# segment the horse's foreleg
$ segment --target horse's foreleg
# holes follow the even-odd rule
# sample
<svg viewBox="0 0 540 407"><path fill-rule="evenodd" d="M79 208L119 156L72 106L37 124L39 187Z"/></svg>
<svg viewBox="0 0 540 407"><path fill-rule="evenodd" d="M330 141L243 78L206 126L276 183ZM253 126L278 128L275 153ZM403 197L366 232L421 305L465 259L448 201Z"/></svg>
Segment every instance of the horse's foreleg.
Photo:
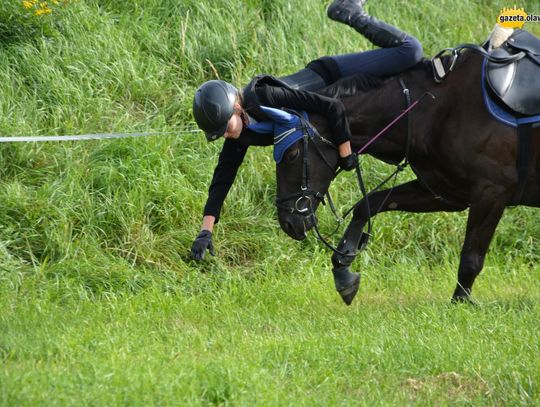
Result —
<svg viewBox="0 0 540 407"><path fill-rule="evenodd" d="M416 213L421 213L445 211L461 211L466 209L466 205L460 205L454 204L436 197L430 191L426 189L416 180L398 186L391 190L386 190L380 191L368 196L369 202L369 210L364 199L358 203L356 208L353 213L353 217L344 234L338 246L339 253L334 253L332 259L334 266L349 266L354 259L359 246L364 240L366 236L363 231L365 225L371 217L383 212L392 211L400 211Z"/></svg>
<svg viewBox="0 0 540 407"><path fill-rule="evenodd" d="M470 301L471 290L475 279L482 269L484 264L485 256L495 231L504 211L506 201L504 191L494 187L489 188L484 188L479 200L474 200L471 204L468 217L466 235L462 250L458 274L458 282L452 298L453 302L464 301Z"/></svg>
<svg viewBox="0 0 540 407"><path fill-rule="evenodd" d="M367 236L363 231L364 227L370 218L379 213L389 211L422 212L455 211L460 211L465 209L467 205L457 206L436 197L416 180L393 188L389 196L389 190L380 191L368 196L369 202L369 211L365 199L360 201L353 213L353 217L337 247L338 251L332 257L333 271L336 288L344 301L348 305L352 302L358 290L360 279L359 274L349 272L349 267L356 257L359 245L365 243Z"/></svg>

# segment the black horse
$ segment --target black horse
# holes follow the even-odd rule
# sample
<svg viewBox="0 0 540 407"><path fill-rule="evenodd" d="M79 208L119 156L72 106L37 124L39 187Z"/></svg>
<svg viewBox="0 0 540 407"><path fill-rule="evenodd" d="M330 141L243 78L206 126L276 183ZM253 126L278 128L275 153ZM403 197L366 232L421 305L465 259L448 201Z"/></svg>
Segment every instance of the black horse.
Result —
<svg viewBox="0 0 540 407"><path fill-rule="evenodd" d="M483 57L465 51L458 60L452 73L442 83L436 83L428 61L424 61L406 72L371 85L372 89L361 89L359 78L349 78L324 91L341 99L345 106L353 138L352 143L355 151L367 145L368 141L407 107L404 86L409 89L412 100L416 100L428 92L436 98L425 97L409 114L363 151L387 163L398 163L406 157L417 179L394 188L387 200L388 189L370 194L356 205L351 222L347 228L332 258L336 288L346 303L351 303L359 287L360 275L348 271L359 247L366 242L367 235L363 231L370 217L384 211L428 212L469 210L465 239L461 253L457 285L453 294L453 301L470 301L471 289L475 279L482 269L488 247L506 206L519 204L536 207L540 205L540 128L533 129L528 178L521 191L516 161L518 153L516 130L494 119L485 106L481 89ZM321 135L303 143L301 139L287 151L281 163L277 165L277 200L279 221L283 230L294 239L303 240L316 221L314 214L335 175L338 159L337 151L325 138L329 132L323 118L314 116L309 119Z"/></svg>

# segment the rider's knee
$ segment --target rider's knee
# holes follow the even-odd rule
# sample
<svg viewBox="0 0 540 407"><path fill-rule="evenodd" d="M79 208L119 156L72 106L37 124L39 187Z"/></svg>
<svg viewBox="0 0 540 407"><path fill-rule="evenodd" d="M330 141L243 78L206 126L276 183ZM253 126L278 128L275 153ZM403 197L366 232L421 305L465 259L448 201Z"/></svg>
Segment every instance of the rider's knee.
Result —
<svg viewBox="0 0 540 407"><path fill-rule="evenodd" d="M406 63L407 67L411 67L415 65L422 60L423 56L423 49L422 45L419 40L412 36L408 35L405 39L403 43L400 47L403 51L406 56Z"/></svg>

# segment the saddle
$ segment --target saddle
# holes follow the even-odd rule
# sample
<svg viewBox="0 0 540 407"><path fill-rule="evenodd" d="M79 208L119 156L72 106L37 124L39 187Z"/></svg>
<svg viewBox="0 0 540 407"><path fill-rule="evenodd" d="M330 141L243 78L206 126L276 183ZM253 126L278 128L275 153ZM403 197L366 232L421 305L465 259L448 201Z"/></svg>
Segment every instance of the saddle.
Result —
<svg viewBox="0 0 540 407"><path fill-rule="evenodd" d="M518 177L518 185L508 204L515 205L521 202L530 169L532 157L532 129L540 126L540 39L524 30L516 30L501 47L495 49L489 53L486 49L475 44L463 44L451 49L444 49L431 59L435 81L439 83L445 79L452 70L461 52L467 48L484 56L484 62L482 72L482 90L485 103L488 110L494 118L516 129L518 140L518 155L517 159ZM442 61L442 55L449 51L453 52L451 65L447 70Z"/></svg>
<svg viewBox="0 0 540 407"><path fill-rule="evenodd" d="M501 47L494 49L490 54L486 61L484 74L487 84L491 90L503 104L514 112L527 116L540 114L540 38L524 30L516 30Z"/></svg>

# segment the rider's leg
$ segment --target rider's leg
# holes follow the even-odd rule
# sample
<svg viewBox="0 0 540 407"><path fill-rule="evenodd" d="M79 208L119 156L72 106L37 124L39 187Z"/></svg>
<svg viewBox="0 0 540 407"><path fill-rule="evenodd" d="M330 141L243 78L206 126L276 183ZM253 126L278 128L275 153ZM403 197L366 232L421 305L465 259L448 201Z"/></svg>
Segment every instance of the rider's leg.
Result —
<svg viewBox="0 0 540 407"><path fill-rule="evenodd" d="M371 16L364 10L363 5L368 0L336 0L328 7L327 14L330 19L343 23L353 28L364 36L375 45L383 48L394 47L400 45L407 35L407 34L390 25Z"/></svg>
<svg viewBox="0 0 540 407"><path fill-rule="evenodd" d="M417 39L411 36L406 36L405 40L398 47L387 48L383 48L361 52L334 56L330 57L336 64L340 72L340 77L361 73L372 75L378 77L384 77L401 72L417 64L421 59L423 54L421 45Z"/></svg>
<svg viewBox="0 0 540 407"><path fill-rule="evenodd" d="M375 50L331 57L336 62L342 77L356 73L365 73L381 77L391 75L404 70L416 64L422 57L422 46L418 40L394 27L371 16L362 8L366 0L335 0L329 7L327 13L330 19L349 25L364 36L374 44L382 48Z"/></svg>
<svg viewBox="0 0 540 407"><path fill-rule="evenodd" d="M320 58L309 63L306 68L292 75L280 78L292 88L306 90L316 90L332 83L342 77L358 73L363 73L379 77L383 77L400 72L416 64L422 57L422 47L417 39L395 28L368 15L362 7L366 0L335 0L329 7L327 12L330 18L348 25L354 28L375 44L384 48L363 52Z"/></svg>

